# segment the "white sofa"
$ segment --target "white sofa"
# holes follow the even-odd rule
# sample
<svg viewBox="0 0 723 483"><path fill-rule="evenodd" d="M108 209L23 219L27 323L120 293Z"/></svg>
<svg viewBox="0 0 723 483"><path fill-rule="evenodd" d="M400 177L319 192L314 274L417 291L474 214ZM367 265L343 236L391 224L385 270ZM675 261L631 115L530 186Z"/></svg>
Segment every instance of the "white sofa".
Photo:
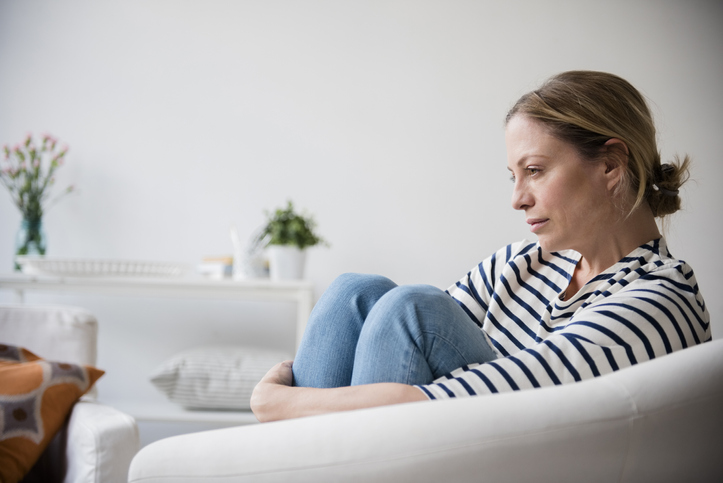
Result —
<svg viewBox="0 0 723 483"><path fill-rule="evenodd" d="M687 349L604 376L576 384L490 396L407 404L183 435L158 441L140 450L130 466L129 483L327 482L418 482L422 481L487 482L700 482L723 481L723 339Z"/></svg>
<svg viewBox="0 0 723 483"><path fill-rule="evenodd" d="M66 424L52 441L25 481L80 483L119 483L127 481L129 464L140 447L138 430L135 420L129 415L95 401L95 390L75 404ZM44 359L86 365L96 365L98 323L94 316L83 309L65 306L2 305L0 307L0 342L24 347Z"/></svg>

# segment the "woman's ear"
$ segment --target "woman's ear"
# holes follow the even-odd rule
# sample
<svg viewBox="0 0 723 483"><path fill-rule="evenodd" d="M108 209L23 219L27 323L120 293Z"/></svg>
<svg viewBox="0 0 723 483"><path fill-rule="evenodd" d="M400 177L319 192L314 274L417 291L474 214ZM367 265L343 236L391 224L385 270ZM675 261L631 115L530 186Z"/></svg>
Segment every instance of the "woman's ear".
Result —
<svg viewBox="0 0 723 483"><path fill-rule="evenodd" d="M607 179L607 186L608 190L614 189L621 180L627 168L628 163L629 151L627 146L624 141L616 138L610 138L605 144L605 175Z"/></svg>

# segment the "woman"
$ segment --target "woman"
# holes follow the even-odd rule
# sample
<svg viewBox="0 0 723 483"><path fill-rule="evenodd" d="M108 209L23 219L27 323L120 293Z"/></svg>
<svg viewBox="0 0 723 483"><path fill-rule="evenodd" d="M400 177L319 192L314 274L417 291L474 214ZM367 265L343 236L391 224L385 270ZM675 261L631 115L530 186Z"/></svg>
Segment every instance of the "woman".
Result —
<svg viewBox="0 0 723 483"><path fill-rule="evenodd" d="M661 165L652 118L642 95L624 79L605 73L573 70L550 78L541 88L522 97L507 115L505 135L513 187L512 205L523 213L538 242L521 241L500 249L445 292L428 286L398 286L383 277L347 274L340 277L330 286L313 310L296 359L274 366L257 386L252 397L252 408L260 422L405 402L479 395L567 383L601 375L711 339L709 317L690 266L672 257L655 221L680 209L679 188L687 178L689 159Z"/></svg>

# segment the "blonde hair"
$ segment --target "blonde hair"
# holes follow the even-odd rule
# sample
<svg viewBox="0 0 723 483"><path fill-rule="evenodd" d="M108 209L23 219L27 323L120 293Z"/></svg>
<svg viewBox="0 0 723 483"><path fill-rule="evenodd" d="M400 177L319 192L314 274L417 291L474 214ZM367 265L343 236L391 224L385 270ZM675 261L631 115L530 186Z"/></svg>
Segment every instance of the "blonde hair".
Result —
<svg viewBox="0 0 723 483"><path fill-rule="evenodd" d="M640 92L624 79L609 73L590 71L568 71L551 77L539 89L523 95L506 115L506 123L516 115L521 114L537 120L546 126L552 135L574 146L585 159L598 160L606 151L605 143L612 138L623 140L628 149L628 165L618 190L632 190L636 197L630 213L643 203L647 201L655 217L663 217L679 210L681 206L679 189L689 177L690 158L686 155L682 161L676 156L673 163L661 164L660 154L657 147L655 126L648 106Z"/></svg>

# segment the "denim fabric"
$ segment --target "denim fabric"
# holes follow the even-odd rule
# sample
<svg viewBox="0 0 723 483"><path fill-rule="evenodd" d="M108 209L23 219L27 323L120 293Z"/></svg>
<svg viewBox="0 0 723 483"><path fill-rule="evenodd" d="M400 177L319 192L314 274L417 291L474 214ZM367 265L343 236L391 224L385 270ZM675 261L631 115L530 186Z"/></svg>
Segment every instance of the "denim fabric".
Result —
<svg viewBox="0 0 723 483"><path fill-rule="evenodd" d="M448 294L434 287L425 285L412 285L398 286L387 278L374 275L346 274L337 278L322 296L312 312L293 366L294 382L296 386L313 387L335 387L382 382L397 382L407 384L426 384L464 365L492 361L496 356L480 329Z"/></svg>

